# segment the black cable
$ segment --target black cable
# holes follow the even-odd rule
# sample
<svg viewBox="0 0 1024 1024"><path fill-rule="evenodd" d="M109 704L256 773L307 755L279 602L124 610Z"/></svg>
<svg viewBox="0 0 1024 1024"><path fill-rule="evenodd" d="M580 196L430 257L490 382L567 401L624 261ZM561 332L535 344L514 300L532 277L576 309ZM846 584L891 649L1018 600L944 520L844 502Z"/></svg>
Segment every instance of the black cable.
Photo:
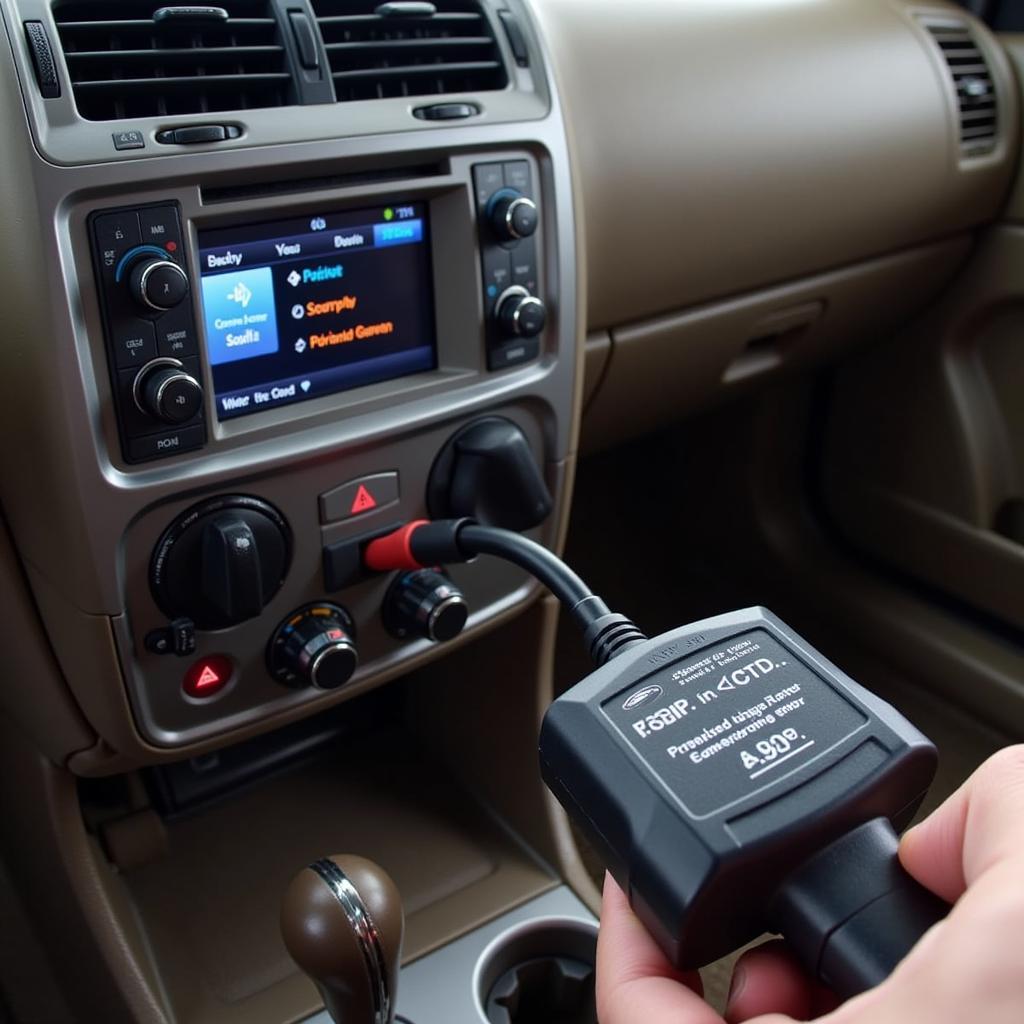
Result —
<svg viewBox="0 0 1024 1024"><path fill-rule="evenodd" d="M365 565L375 571L416 568L466 562L481 554L495 556L519 566L546 586L567 609L582 632L592 659L601 666L629 647L646 641L647 637L625 616L611 612L605 602L593 593L583 580L558 557L539 544L513 531L479 525L469 518L412 522L368 543L363 554Z"/></svg>
<svg viewBox="0 0 1024 1024"><path fill-rule="evenodd" d="M459 548L467 555L487 554L496 556L519 566L543 583L569 610L589 599L600 601L584 581L564 562L541 545L519 534L506 530L467 523L459 529L457 537ZM605 615L609 611L602 600Z"/></svg>
<svg viewBox="0 0 1024 1024"><path fill-rule="evenodd" d="M496 556L517 565L532 575L548 588L570 613L582 632L590 654L596 664L603 665L628 648L645 641L647 637L626 617L611 610L565 562L539 544L515 532L476 524L471 521L464 521L454 527L457 546L466 558L480 553Z"/></svg>

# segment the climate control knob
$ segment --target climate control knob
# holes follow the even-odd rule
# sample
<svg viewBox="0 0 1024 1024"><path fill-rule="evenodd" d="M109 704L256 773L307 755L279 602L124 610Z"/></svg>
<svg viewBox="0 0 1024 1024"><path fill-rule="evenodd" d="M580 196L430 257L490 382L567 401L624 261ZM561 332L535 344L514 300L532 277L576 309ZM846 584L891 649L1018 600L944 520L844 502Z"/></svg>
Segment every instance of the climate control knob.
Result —
<svg viewBox="0 0 1024 1024"><path fill-rule="evenodd" d="M468 618L468 607L460 590L442 572L426 569L402 573L394 580L385 598L382 613L385 627L396 637L405 638L411 635L437 642L451 640L461 632Z"/></svg>
<svg viewBox="0 0 1024 1024"><path fill-rule="evenodd" d="M203 399L202 385L174 359L159 359L147 364L139 373L134 382L134 394L136 405L145 414L172 425L182 424L192 419L200 412Z"/></svg>
<svg viewBox="0 0 1024 1024"><path fill-rule="evenodd" d="M514 190L504 189L495 194L489 202L487 212L491 227L498 238L504 242L515 242L531 236L536 232L539 218L536 204L529 198Z"/></svg>
<svg viewBox="0 0 1024 1024"><path fill-rule="evenodd" d="M150 574L151 588L158 604L171 620L189 619L201 630L224 629L259 616L283 585L291 559L291 532L281 512L263 500L247 495L227 495L210 499L184 511L165 531L152 554Z"/></svg>
<svg viewBox="0 0 1024 1024"><path fill-rule="evenodd" d="M163 312L180 304L189 295L189 283L187 275L179 265L170 259L152 256L141 259L133 266L128 279L129 290L137 303L147 310Z"/></svg>
<svg viewBox="0 0 1024 1024"><path fill-rule="evenodd" d="M531 338L540 334L546 324L546 308L542 300L532 295L524 287L516 285L509 288L500 295L495 305L495 316L502 334L512 338Z"/></svg>
<svg viewBox="0 0 1024 1024"><path fill-rule="evenodd" d="M267 652L268 669L275 680L294 689L310 686L324 690L334 690L349 681L358 664L354 625L350 615L340 606L323 602L301 607L279 626L271 639Z"/></svg>

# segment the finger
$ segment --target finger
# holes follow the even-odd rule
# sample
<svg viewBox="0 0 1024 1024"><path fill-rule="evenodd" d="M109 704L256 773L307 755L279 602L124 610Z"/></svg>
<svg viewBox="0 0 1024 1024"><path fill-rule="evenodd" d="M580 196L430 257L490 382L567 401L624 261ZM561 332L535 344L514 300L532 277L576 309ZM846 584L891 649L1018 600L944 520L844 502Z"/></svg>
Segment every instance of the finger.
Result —
<svg viewBox="0 0 1024 1024"><path fill-rule="evenodd" d="M725 1015L730 1024L735 1024L763 1014L774 1013L784 1014L802 1020L811 1016L814 1005L815 993L814 988L789 949L780 941L771 941L748 951L741 956L735 967Z"/></svg>
<svg viewBox="0 0 1024 1024"><path fill-rule="evenodd" d="M679 972L674 969L629 907L625 896L611 877L606 875L597 953L597 994L598 1016L602 1024L723 1024L722 1020L701 997L699 977L695 972Z"/></svg>
<svg viewBox="0 0 1024 1024"><path fill-rule="evenodd" d="M1024 802L1024 744L1002 749L982 765L966 783L923 822L905 835L900 847L901 861L914 878L950 903L959 898L967 887L996 865L1015 861L1024 863L1024 816L1020 812Z"/></svg>

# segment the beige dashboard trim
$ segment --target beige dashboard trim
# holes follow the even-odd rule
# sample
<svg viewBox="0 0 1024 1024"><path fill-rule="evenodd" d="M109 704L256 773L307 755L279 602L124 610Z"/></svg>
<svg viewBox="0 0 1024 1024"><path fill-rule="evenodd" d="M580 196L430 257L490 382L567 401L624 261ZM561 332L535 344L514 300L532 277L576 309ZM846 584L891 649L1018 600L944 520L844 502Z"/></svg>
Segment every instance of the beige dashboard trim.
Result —
<svg viewBox="0 0 1024 1024"><path fill-rule="evenodd" d="M545 0L534 7L550 47L576 144L588 245L589 332L742 292L937 239L993 219L1005 195L1017 150L1017 104L1008 63L991 34L979 22L975 31L989 55L1003 113L1003 139L994 157L964 162L958 160L950 84L942 78L936 47L913 14L924 9L969 17L952 4L913 5L882 0L708 0L581 4L572 0Z"/></svg>

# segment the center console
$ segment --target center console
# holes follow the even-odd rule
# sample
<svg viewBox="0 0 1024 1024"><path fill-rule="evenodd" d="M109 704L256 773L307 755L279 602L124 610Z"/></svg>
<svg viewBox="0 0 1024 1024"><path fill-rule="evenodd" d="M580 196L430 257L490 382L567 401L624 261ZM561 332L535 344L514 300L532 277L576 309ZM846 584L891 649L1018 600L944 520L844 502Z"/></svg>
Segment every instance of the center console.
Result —
<svg viewBox="0 0 1024 1024"><path fill-rule="evenodd" d="M369 574L361 569L361 545L405 520L466 510L557 545L565 515L578 415L579 303L572 189L564 124L527 11L509 3L479 6L508 75L505 89L473 98L471 119L456 125L398 97L350 102L348 110L377 112L377 132L323 131L339 110L320 101L229 117L231 131L209 131L207 114L140 116L111 134L83 98L102 92L92 79L78 80L79 52L100 31L71 0L54 11L26 0L6 12L11 26L36 14L70 88L55 98L36 91L38 28L13 49L36 148L6 156L6 172L34 196L41 231L21 240L12 292L48 291L47 304L16 304L8 313L6 363L28 400L6 409L3 503L38 606L52 624L51 640L75 703L103 744L64 754L87 775L194 753L281 725L366 690L433 658L514 612L536 589L514 568L472 565L413 581ZM318 20L323 37L350 14L329 12ZM20 229L7 210L0 231L10 240ZM16 124L15 92L7 88L5 117ZM104 137L114 143L101 160L96 149Z"/></svg>
<svg viewBox="0 0 1024 1024"><path fill-rule="evenodd" d="M377 860L397 881L407 908L407 963L473 935L452 970L470 974L496 932L549 913L587 917L560 882L591 900L594 891L541 787L534 750L541 707L550 699L555 612L523 572L491 560L405 573L367 572L361 554L367 542L414 518L473 515L558 547L567 522L580 410L582 343L580 254L567 127L530 8L516 0L448 0L414 5L341 0L225 0L224 6L144 9L134 0L0 0L11 58L0 62L0 114L13 139L0 152L8 198L0 202L0 240L8 253L0 365L10 386L1 405L0 548L24 613L7 620L15 662L2 698L0 795L23 842L9 852L71 1001L108 1020L279 1024L317 1014L321 1002L283 950L277 917L287 878L312 858L347 851ZM458 1013L472 1020L477 983L464 975ZM492 969L505 974L520 955L511 949Z"/></svg>

